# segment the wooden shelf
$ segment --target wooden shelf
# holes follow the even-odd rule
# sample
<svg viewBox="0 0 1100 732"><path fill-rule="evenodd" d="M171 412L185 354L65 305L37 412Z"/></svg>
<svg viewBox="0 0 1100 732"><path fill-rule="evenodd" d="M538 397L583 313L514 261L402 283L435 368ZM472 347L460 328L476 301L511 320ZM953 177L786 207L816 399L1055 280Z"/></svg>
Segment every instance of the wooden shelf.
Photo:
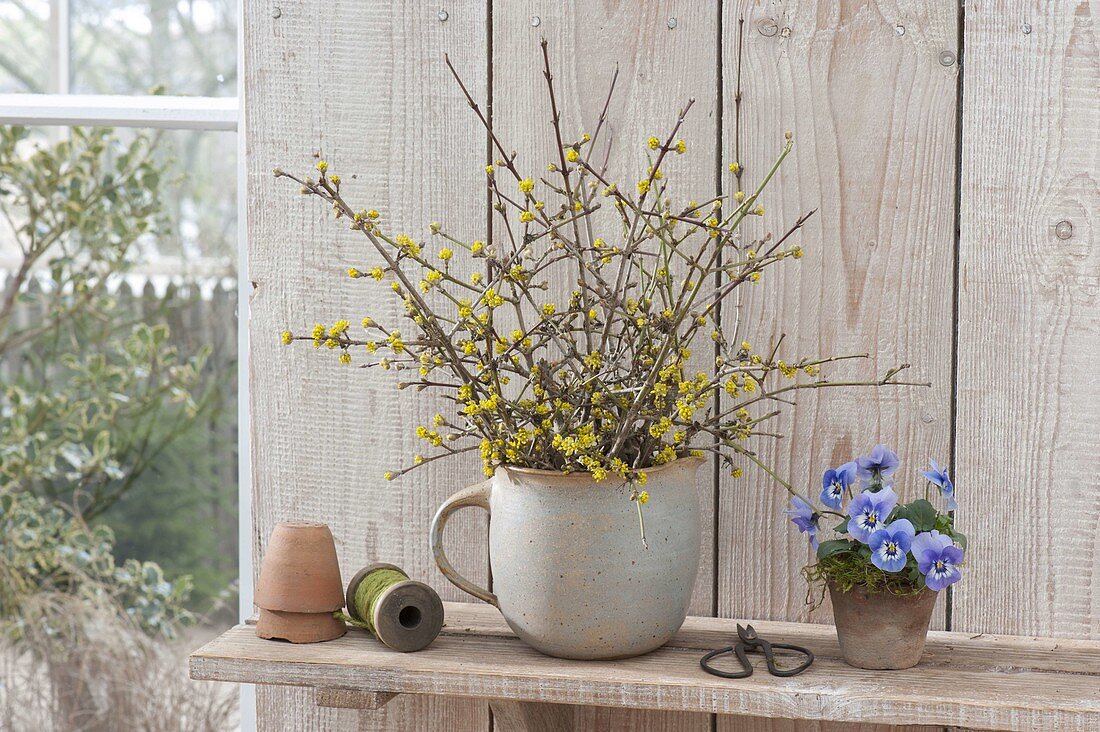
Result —
<svg viewBox="0 0 1100 732"><path fill-rule="evenodd" d="M770 677L759 655L751 655L757 672L747 679L729 680L707 675L697 664L703 652L733 643L737 620L691 617L669 645L643 657L607 662L569 661L542 656L515 639L496 610L483 604L445 603L447 622L442 634L427 650L408 654L393 652L357 628L335 641L306 646L258 639L249 625L239 625L190 655L190 673L195 679L314 688L318 705L364 709L378 708L398 692L484 698L513 720L517 708L529 704L547 729L565 729L546 710L560 704L639 708L815 720L958 726L982 729L1100 729L1100 642L932 632L921 664L913 669L889 672L856 670L842 662L833 626L751 621L763 638L807 646L817 657L811 669L793 678Z"/></svg>

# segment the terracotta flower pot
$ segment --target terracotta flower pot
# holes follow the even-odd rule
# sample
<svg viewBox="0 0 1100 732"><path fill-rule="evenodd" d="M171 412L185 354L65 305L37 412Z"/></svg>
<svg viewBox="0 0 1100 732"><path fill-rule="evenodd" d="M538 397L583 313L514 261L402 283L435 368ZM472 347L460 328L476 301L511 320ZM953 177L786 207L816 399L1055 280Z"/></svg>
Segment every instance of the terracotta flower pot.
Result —
<svg viewBox="0 0 1100 732"><path fill-rule="evenodd" d="M863 669L892 670L910 668L919 662L924 649L931 616L938 594L925 588L918 595L898 596L886 591L873 592L864 587L856 587L844 593L830 580L828 586L832 602L839 644L845 660L849 665Z"/></svg>
<svg viewBox="0 0 1100 732"><path fill-rule="evenodd" d="M263 560L254 600L261 610L256 630L258 637L284 639L297 644L329 640L342 636L346 631L346 625L332 615L344 605L344 594L333 536L325 524L311 522L284 522L277 525L271 535Z"/></svg>

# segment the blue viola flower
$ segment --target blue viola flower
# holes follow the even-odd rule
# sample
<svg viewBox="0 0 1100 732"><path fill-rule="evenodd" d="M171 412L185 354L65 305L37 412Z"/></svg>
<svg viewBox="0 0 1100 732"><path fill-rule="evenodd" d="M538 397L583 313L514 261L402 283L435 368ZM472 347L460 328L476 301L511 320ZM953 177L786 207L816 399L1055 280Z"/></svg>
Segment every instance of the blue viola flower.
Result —
<svg viewBox="0 0 1100 732"><path fill-rule="evenodd" d="M927 587L934 591L939 591L958 581L962 577L958 567L963 558L963 551L954 545L952 539L936 530L917 535L912 541L911 550L918 563L918 569L925 577Z"/></svg>
<svg viewBox="0 0 1100 732"><path fill-rule="evenodd" d="M952 482L947 473L946 468L942 468L935 460L929 460L932 469L928 471L922 471L920 474L930 482L938 487L941 493L947 500L947 510L956 510L958 507L954 494L955 490Z"/></svg>
<svg viewBox="0 0 1100 732"><path fill-rule="evenodd" d="M839 510L841 508L843 495L855 482L858 468L856 462L852 461L846 463L835 469L830 468L824 472L822 479L822 490L819 499L828 507Z"/></svg>
<svg viewBox="0 0 1100 732"><path fill-rule="evenodd" d="M791 517L791 520L801 533L807 533L812 547L816 552L818 547L817 532L818 528L817 523L819 516L812 506L803 499L795 495L790 500L791 508L783 512Z"/></svg>
<svg viewBox="0 0 1100 732"><path fill-rule="evenodd" d="M878 530L872 534L868 543L872 551L871 560L873 565L886 572L899 572L906 566L908 552L912 544L915 534L915 530L911 522L906 519L898 519Z"/></svg>
<svg viewBox="0 0 1100 732"><path fill-rule="evenodd" d="M857 495L848 505L847 513L851 517L847 527L850 534L859 541L866 544L873 533L883 527L887 519L897 504L897 496L891 487L887 487L877 492L866 490Z"/></svg>
<svg viewBox="0 0 1100 732"><path fill-rule="evenodd" d="M866 479L870 485L877 487L890 483L887 479L896 471L900 463L898 455L882 443L873 448L870 455L857 458L858 473L859 477Z"/></svg>

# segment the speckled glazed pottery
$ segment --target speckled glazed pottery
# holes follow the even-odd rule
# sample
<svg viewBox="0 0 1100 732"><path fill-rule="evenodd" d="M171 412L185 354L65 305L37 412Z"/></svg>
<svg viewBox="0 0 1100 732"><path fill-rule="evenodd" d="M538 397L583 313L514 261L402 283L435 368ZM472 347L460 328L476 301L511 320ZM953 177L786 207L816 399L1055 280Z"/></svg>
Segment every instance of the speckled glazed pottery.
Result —
<svg viewBox="0 0 1100 732"><path fill-rule="evenodd" d="M497 606L513 631L533 648L552 656L580 659L608 659L640 655L662 646L680 628L686 616L700 559L700 508L695 477L702 458L686 458L647 471L649 501L643 510L648 548L642 544L636 504L629 499L629 486L613 480L596 481L588 474L501 467L491 480L455 493L439 510L432 524L431 543L436 562L446 577L463 591ZM445 522L456 509L475 505L490 512L489 543L494 592L482 589L457 573L444 555L442 539Z"/></svg>
<svg viewBox="0 0 1100 732"><path fill-rule="evenodd" d="M917 595L898 596L886 591L870 591L864 587L855 587L844 593L830 580L828 586L833 607L839 644L845 660L849 665L862 669L893 670L911 668L919 662L924 649L931 616L938 593L926 588Z"/></svg>

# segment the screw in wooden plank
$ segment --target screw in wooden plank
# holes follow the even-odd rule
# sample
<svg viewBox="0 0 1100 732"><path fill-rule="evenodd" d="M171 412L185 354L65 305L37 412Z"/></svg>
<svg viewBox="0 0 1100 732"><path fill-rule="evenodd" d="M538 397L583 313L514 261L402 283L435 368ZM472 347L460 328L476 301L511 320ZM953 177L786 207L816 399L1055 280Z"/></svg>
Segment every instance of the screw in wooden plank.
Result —
<svg viewBox="0 0 1100 732"><path fill-rule="evenodd" d="M281 18L282 12L280 7L277 6L273 8L271 15L273 19L277 19Z"/></svg>
<svg viewBox="0 0 1100 732"><path fill-rule="evenodd" d="M905 27L899 24L895 26L895 31L896 35L900 36L904 36L906 31Z"/></svg>
<svg viewBox="0 0 1100 732"><path fill-rule="evenodd" d="M1055 227L1055 236L1061 240L1067 240L1071 238L1073 234L1073 227L1071 222L1067 220L1062 220L1057 223Z"/></svg>
<svg viewBox="0 0 1100 732"><path fill-rule="evenodd" d="M541 20L539 16L532 16L530 23L532 27L539 27L541 23Z"/></svg>
<svg viewBox="0 0 1100 732"><path fill-rule="evenodd" d="M955 62L956 58L952 52L948 51L942 51L939 56L939 60L940 64L946 67L952 66Z"/></svg>
<svg viewBox="0 0 1100 732"><path fill-rule="evenodd" d="M775 20L771 18L765 18L758 21L757 26L758 32L765 37L772 37L776 35L778 31L778 26Z"/></svg>
<svg viewBox="0 0 1100 732"><path fill-rule="evenodd" d="M669 17L667 21L667 25L668 29L672 30L676 28L678 24L677 17Z"/></svg>
<svg viewBox="0 0 1100 732"><path fill-rule="evenodd" d="M449 17L449 13L444 9L440 9L437 15L438 19L441 23L447 21Z"/></svg>
<svg viewBox="0 0 1100 732"><path fill-rule="evenodd" d="M1021 26L1021 31L1026 35L1031 34L1032 30L1032 24L1025 22Z"/></svg>

